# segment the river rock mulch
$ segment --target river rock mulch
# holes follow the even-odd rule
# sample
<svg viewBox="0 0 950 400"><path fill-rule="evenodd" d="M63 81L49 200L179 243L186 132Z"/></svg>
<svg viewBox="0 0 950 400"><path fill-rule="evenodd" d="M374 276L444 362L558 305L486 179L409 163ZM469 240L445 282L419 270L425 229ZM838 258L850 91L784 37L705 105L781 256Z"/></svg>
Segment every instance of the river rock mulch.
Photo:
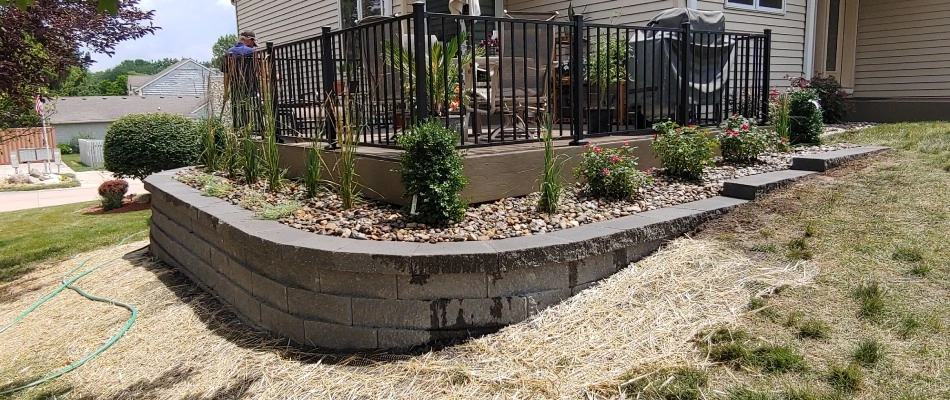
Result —
<svg viewBox="0 0 950 400"><path fill-rule="evenodd" d="M364 200L353 209L343 210L341 201L335 194L325 191L314 198L305 199L303 186L292 181L281 191L276 193L266 192L262 183L249 185L227 180L229 189L219 196L232 203L259 213L282 203L295 211L277 220L292 227L320 234L367 240L421 242L480 241L541 234L699 200L718 195L725 180L756 174L788 169L793 156L836 150L855 146L848 144L831 145L796 148L793 153L771 153L761 156L756 163L741 165L725 165L720 162L716 167L707 168L701 181L697 182L676 180L664 176L661 169L649 171L654 177L653 185L641 189L637 197L625 200L605 200L585 196L578 184L567 188L562 198L561 213L549 215L535 210L538 193L520 197L513 197L468 207L463 222L445 227L432 227L410 222L403 218L398 207L380 201ZM202 191L210 180L208 174L198 169L188 169L175 176L177 180ZM219 176L215 178L219 183L226 179Z"/></svg>

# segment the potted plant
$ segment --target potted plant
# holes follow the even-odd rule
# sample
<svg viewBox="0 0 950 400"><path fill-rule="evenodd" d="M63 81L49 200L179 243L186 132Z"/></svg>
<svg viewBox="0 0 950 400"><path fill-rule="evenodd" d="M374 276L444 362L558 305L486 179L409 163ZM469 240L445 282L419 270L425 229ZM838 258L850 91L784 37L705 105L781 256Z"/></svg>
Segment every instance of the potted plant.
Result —
<svg viewBox="0 0 950 400"><path fill-rule="evenodd" d="M627 48L624 42L609 38L600 38L596 45L588 55L586 66L586 75L589 87L595 91L590 94L589 103L593 103L588 108L588 128L590 133L598 133L609 132L611 128L612 116L614 111L612 104L617 93L627 78L626 64L627 60Z"/></svg>

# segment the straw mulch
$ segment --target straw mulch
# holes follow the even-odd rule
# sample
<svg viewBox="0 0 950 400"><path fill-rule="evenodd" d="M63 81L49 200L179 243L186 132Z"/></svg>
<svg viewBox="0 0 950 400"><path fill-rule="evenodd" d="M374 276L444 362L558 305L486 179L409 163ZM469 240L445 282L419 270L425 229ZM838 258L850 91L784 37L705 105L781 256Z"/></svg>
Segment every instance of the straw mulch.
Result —
<svg viewBox="0 0 950 400"><path fill-rule="evenodd" d="M716 242L681 239L588 290L530 320L461 345L416 356L328 357L287 348L284 341L252 330L237 322L233 315L173 269L148 257L142 242L115 249L92 253L98 258L125 257L80 281L79 285L94 294L126 301L139 307L140 316L132 330L111 349L66 377L26 394L36 395L38 390L64 392L66 398L146 398L163 399L258 398L366 399L611 398L621 397L619 386L625 373L666 365L702 365L704 361L691 340L716 325L732 323L744 311L750 297L780 286L806 284L816 273L806 265L766 265ZM66 292L20 325L0 336L0 385L49 371L74 360L98 347L125 322L128 314L121 309L87 301ZM67 262L46 268L0 288L0 321L6 322L52 288L76 262Z"/></svg>

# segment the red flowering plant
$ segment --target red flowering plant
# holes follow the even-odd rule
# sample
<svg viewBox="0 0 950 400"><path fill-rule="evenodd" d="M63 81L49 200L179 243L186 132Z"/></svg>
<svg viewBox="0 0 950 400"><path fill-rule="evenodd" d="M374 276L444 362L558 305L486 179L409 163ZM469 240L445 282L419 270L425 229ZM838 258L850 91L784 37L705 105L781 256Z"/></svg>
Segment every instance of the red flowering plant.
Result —
<svg viewBox="0 0 950 400"><path fill-rule="evenodd" d="M673 121L654 124L653 129L657 132L651 145L662 165L664 174L687 179L701 179L704 167L713 165L715 142L710 136L708 130L692 125L681 127Z"/></svg>
<svg viewBox="0 0 950 400"><path fill-rule="evenodd" d="M641 188L649 185L652 181L652 176L642 171L637 168L637 157L633 155L633 148L625 141L619 148L608 148L591 145L585 146L581 163L573 169L574 176L584 184L584 190L587 194L595 197L617 199L628 198L638 193Z"/></svg>
<svg viewBox="0 0 950 400"><path fill-rule="evenodd" d="M127 191L129 186L126 180L110 180L102 183L98 188L98 192L101 197L101 205L103 210L106 211L122 207L123 199Z"/></svg>
<svg viewBox="0 0 950 400"><path fill-rule="evenodd" d="M725 121L716 137L719 144L724 161L731 162L748 162L755 161L758 156L775 146L776 142L775 135L763 129L759 128L753 120L740 115L734 115Z"/></svg>

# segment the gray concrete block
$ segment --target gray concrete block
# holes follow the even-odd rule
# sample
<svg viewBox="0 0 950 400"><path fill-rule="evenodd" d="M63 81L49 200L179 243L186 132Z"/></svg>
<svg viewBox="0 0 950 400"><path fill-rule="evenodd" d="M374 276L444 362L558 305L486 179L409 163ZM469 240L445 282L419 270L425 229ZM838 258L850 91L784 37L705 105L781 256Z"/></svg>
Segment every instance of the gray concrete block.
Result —
<svg viewBox="0 0 950 400"><path fill-rule="evenodd" d="M656 251L667 240L663 239L659 239L651 241L640 243L629 247L625 249L626 255L626 263L622 265L618 265L618 271L631 263L636 262Z"/></svg>
<svg viewBox="0 0 950 400"><path fill-rule="evenodd" d="M572 296L578 294L583 291L599 284L601 282L597 281L593 281L595 282L590 282L582 284L580 284L576 286L571 288L571 292Z"/></svg>
<svg viewBox="0 0 950 400"><path fill-rule="evenodd" d="M287 288L288 305L290 314L300 316L310 320L316 320L345 325L352 325L352 317L351 298L320 293L316 293L308 290L293 288Z"/></svg>
<svg viewBox="0 0 950 400"><path fill-rule="evenodd" d="M622 260L616 260L615 252L605 253L588 257L584 259L570 262L569 265L572 276L570 286L574 286L603 279L612 275L617 272L618 268L616 262L621 261L625 266L626 257L626 253L625 249L618 250L623 253Z"/></svg>
<svg viewBox="0 0 950 400"><path fill-rule="evenodd" d="M287 293L287 288L283 285L259 274L251 273L252 285L252 293L256 298L277 308L285 312L288 312Z"/></svg>
<svg viewBox="0 0 950 400"><path fill-rule="evenodd" d="M563 255L558 251L560 246L570 243L568 240L554 236L550 234L518 237L500 240L494 240L487 242L498 254L498 270L501 271L534 267L542 265L572 260L572 255Z"/></svg>
<svg viewBox="0 0 950 400"><path fill-rule="evenodd" d="M422 244L415 248L410 261L410 273L414 275L423 275L495 272L498 268L498 255L495 249L490 246L485 242L443 242L432 244Z"/></svg>
<svg viewBox="0 0 950 400"><path fill-rule="evenodd" d="M219 272L223 272L228 270L229 257L224 253L215 247L212 247L209 249L211 262L210 263L213 268Z"/></svg>
<svg viewBox="0 0 950 400"><path fill-rule="evenodd" d="M572 294L572 290L569 288L565 288L536 293L526 294L528 316L532 316L547 308L551 307L569 298Z"/></svg>
<svg viewBox="0 0 950 400"><path fill-rule="evenodd" d="M228 263L220 265L221 268L219 272L233 282L239 287L248 292L252 292L254 283L253 273L236 260L228 258Z"/></svg>
<svg viewBox="0 0 950 400"><path fill-rule="evenodd" d="M795 181L809 175L815 172L788 170L784 170L748 176L724 182L722 192L723 196L749 200L753 200L767 193L789 185Z"/></svg>
<svg viewBox="0 0 950 400"><path fill-rule="evenodd" d="M332 270L320 270L320 291L329 294L370 298L393 299L397 299L397 275L384 274L349 272Z"/></svg>
<svg viewBox="0 0 950 400"><path fill-rule="evenodd" d="M431 300L443 298L488 298L488 274L483 273L455 273L408 275L397 275L397 290L399 299Z"/></svg>
<svg viewBox="0 0 950 400"><path fill-rule="evenodd" d="M372 328L350 326L346 326L322 322L305 320L304 327L306 339L305 343L311 346L336 349L361 349L374 348L378 347L377 334L376 330Z"/></svg>
<svg viewBox="0 0 950 400"><path fill-rule="evenodd" d="M571 275L570 262L564 262L528 268L515 269L488 275L488 297L502 297L539 292L555 289L569 288Z"/></svg>
<svg viewBox="0 0 950 400"><path fill-rule="evenodd" d="M290 339L298 343L303 344L307 342L304 326L304 320L264 304L261 307L261 326L265 329Z"/></svg>
<svg viewBox="0 0 950 400"><path fill-rule="evenodd" d="M240 314L243 318L256 326L259 326L261 322L261 303L253 294L235 286L233 293L233 301L231 305L235 308L236 312Z"/></svg>
<svg viewBox="0 0 950 400"><path fill-rule="evenodd" d="M681 204L672 207L690 210L705 211L721 210L724 211L729 210L740 205L748 203L748 200L722 196L717 196L705 199Z"/></svg>
<svg viewBox="0 0 950 400"><path fill-rule="evenodd" d="M429 301L411 300L389 300L353 298L353 320L355 325L385 328L410 329L459 329L499 327L524 320L527 316L526 301L524 297L514 297L479 299L445 299Z"/></svg>
<svg viewBox="0 0 950 400"><path fill-rule="evenodd" d="M799 155L792 158L792 162L791 169L808 171L823 172L846 163L850 161L888 150L888 147L872 146L866 146L862 147L852 148L808 155Z"/></svg>

